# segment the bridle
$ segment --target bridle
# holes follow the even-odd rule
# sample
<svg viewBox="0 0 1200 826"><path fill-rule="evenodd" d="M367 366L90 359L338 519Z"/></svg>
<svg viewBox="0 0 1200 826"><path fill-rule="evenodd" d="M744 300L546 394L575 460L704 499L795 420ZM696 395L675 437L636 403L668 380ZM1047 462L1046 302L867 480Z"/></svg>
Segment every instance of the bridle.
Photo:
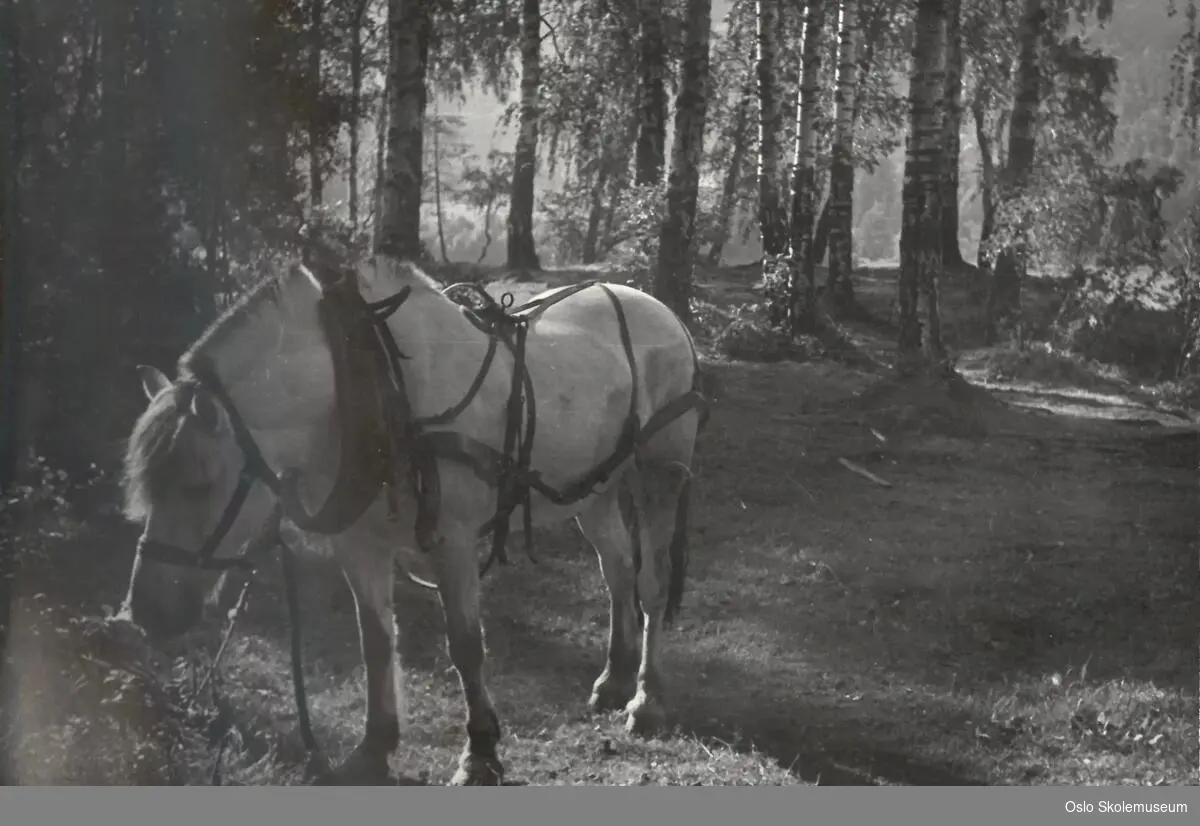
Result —
<svg viewBox="0 0 1200 826"><path fill-rule="evenodd" d="M298 493L298 470L273 471L209 358L199 353L187 361L188 380L200 391L209 393L225 411L243 459L237 485L216 526L198 551L191 551L143 536L137 545L142 559L178 566L211 571L253 570L261 553L283 543L279 531L284 516L302 530L329 535L339 533L355 522L377 498L381 485L394 486L396 441L392 438L393 418L385 413L388 406L395 407L397 392L403 400L402 377L394 370L392 393L380 386L378 369L388 361L377 355L383 352L386 319L402 305L412 290L408 287L381 301L367 302L354 286L352 274L346 274L330 284L322 284L318 310L332 354L338 411L343 420L354 420L358 426L341 430L356 437L341 457L334 485L325 503L314 513L308 513ZM233 557L217 558L215 554L239 516L255 483L262 483L276 496L276 506L254 537ZM355 417L353 408L364 400L385 415ZM394 497L389 495L389 504L394 512ZM363 353L371 354L364 365Z"/></svg>
<svg viewBox="0 0 1200 826"><path fill-rule="evenodd" d="M224 409L244 460L238 483L215 528L198 551L193 552L143 536L138 544L138 559L209 571L253 570L264 553L279 547L289 617L291 669L301 739L312 755L320 752L312 729L303 674L301 628L295 554L281 536L280 527L285 516L302 530L327 534L339 533L355 522L376 499L381 486L387 486L390 515L395 516L395 467L399 447L396 418L385 414L408 404L397 362L401 357L386 327L386 319L401 306L411 291L408 286L382 301L367 302L356 289L352 273L345 273L331 284L322 283L318 311L333 358L337 410L344 423L353 414L355 399L373 402L381 415L342 429L343 440L351 443L341 456L333 489L317 513L309 513L298 496L298 472L291 468L278 475L271 468L209 358L201 354L191 357L186 367L197 390L207 391ZM215 554L239 516L255 482L264 484L277 498L271 513L252 539L233 557L215 558ZM437 587L405 571L411 580L427 589ZM236 618L236 609L230 620L230 633Z"/></svg>
<svg viewBox="0 0 1200 826"><path fill-rule="evenodd" d="M138 549L143 559L178 566L213 571L234 569L251 570L256 566L255 558L277 540L279 527L283 516L282 509L278 504L256 536L233 557L217 558L215 554L240 514L255 483L263 483L278 499L283 486L282 478L273 472L208 358L198 355L190 365L197 388L210 393L226 412L236 441L243 455L243 466L239 472L238 483L217 524L201 547L195 551L189 551L174 545L144 537L139 541Z"/></svg>

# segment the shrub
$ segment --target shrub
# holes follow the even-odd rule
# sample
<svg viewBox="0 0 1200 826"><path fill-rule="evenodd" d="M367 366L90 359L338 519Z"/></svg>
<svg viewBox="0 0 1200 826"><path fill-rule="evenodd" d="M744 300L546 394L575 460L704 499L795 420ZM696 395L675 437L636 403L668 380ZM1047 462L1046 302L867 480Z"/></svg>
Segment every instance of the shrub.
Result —
<svg viewBox="0 0 1200 826"><path fill-rule="evenodd" d="M987 379L994 381L1029 380L1056 386L1069 386L1087 389L1109 385L1121 378L1116 370L1093 363L1089 363L1081 356L1058 349L1046 342L1036 342L1025 348L1008 348L998 349L989 356L985 368Z"/></svg>
<svg viewBox="0 0 1200 826"><path fill-rule="evenodd" d="M717 337L715 343L720 352L731 358L748 361L765 362L780 361L793 355L793 346L789 336L762 319L751 317L737 317Z"/></svg>

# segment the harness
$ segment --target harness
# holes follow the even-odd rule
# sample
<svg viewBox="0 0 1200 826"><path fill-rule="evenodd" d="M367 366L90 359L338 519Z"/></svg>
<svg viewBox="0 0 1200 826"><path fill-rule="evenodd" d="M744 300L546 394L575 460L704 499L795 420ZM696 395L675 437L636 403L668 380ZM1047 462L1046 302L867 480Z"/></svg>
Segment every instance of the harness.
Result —
<svg viewBox="0 0 1200 826"><path fill-rule="evenodd" d="M254 569L258 555L276 546L281 548L292 634L293 677L304 743L315 751L303 688L293 553L278 533L284 516L304 531L328 535L342 533L359 519L384 491L390 521L398 518L398 484L408 483L417 503L416 533L419 547L426 552L437 524L440 501L439 459L465 463L479 478L498 489L496 513L480 527L480 537L492 533L491 552L479 570L483 576L495 560L507 565L506 545L512 512L522 506L526 550L532 560L532 491L557 505L568 505L584 499L666 425L693 409L699 409L702 423L708 418L708 403L701 390L698 356L693 345L693 387L656 411L644 424L638 415L639 379L626 316L617 295L602 281L586 281L511 309L511 293L498 302L478 284L456 283L443 291L487 337L488 347L477 374L460 402L435 415L414 418L402 368L405 359L386 323L411 294L410 286L381 301L367 302L360 293L353 271L346 269L334 280L323 283L317 313L331 353L341 450L333 486L324 503L312 514L305 507L298 491L299 471L291 468L274 473L207 355L195 355L182 365L185 380L210 392L225 410L244 460L237 487L212 534L197 552L145 538L138 545L143 559L207 570ZM605 291L612 305L631 376L630 406L617 443L609 457L562 488L552 487L530 463L536 430L536 401L526 361L526 342L529 326L550 307L591 287ZM505 412L503 444L500 449L454 430L431 429L450 424L475 401L502 344L513 359L511 386ZM277 498L276 508L256 536L231 558L215 558L215 553L238 516L255 481L263 483ZM429 589L437 587L404 571L411 580Z"/></svg>

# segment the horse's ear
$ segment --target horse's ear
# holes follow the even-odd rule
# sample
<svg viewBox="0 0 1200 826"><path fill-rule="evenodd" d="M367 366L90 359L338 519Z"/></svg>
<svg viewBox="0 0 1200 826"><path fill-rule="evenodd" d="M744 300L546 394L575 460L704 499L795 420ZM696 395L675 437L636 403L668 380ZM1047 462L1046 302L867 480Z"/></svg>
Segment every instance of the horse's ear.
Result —
<svg viewBox="0 0 1200 826"><path fill-rule="evenodd" d="M207 431L217 431L219 420L217 406L209 393L199 387L192 393L189 407L192 414Z"/></svg>
<svg viewBox="0 0 1200 826"><path fill-rule="evenodd" d="M155 367L147 365L138 365L137 367L143 390L148 399L152 400L158 396L161 392L169 387L171 383L167 376Z"/></svg>

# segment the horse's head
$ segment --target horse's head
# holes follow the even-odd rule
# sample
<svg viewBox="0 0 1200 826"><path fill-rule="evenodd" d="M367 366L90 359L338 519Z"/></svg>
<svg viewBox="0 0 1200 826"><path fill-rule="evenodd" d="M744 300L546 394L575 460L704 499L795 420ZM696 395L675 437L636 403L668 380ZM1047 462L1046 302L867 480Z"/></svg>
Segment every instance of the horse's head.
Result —
<svg viewBox="0 0 1200 826"><path fill-rule="evenodd" d="M241 478L246 458L232 426L229 412L195 377L185 376L174 383L154 367L141 366L141 383L150 403L135 425L125 456L125 504L127 517L144 525L125 606L132 620L153 636L172 637L189 629L200 619L206 602L216 599L223 572L239 550L267 522L274 500L262 484L250 485Z"/></svg>

